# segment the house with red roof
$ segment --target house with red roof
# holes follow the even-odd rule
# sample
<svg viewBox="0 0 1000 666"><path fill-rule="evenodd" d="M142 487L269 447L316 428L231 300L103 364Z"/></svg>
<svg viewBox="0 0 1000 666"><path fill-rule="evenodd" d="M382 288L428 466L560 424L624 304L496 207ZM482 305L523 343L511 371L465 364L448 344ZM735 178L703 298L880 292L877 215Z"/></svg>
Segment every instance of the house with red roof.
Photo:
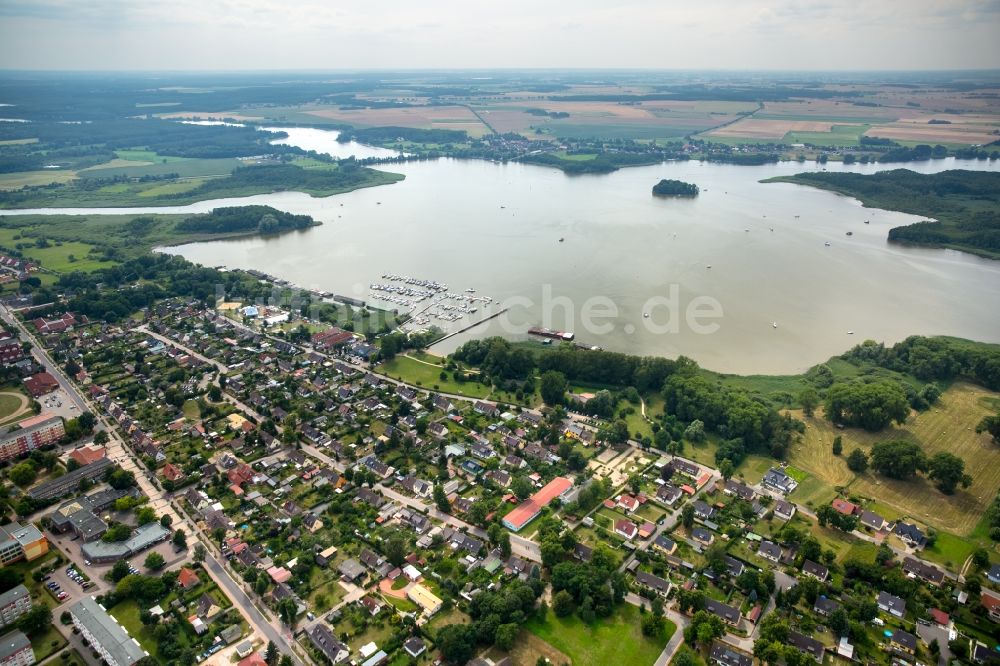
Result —
<svg viewBox="0 0 1000 666"><path fill-rule="evenodd" d="M631 495L627 494L622 494L618 500L617 506L624 510L626 513L630 513L639 508L639 501Z"/></svg>
<svg viewBox="0 0 1000 666"><path fill-rule="evenodd" d="M614 529L615 533L629 540L633 539L638 534L638 529L635 524L628 520L624 519L620 519L615 522Z"/></svg>
<svg viewBox="0 0 1000 666"><path fill-rule="evenodd" d="M176 481L184 477L184 472L179 468L171 463L167 462L162 469L162 474L165 479L171 481Z"/></svg>
<svg viewBox="0 0 1000 666"><path fill-rule="evenodd" d="M849 516L854 515L859 509L859 507L853 503L847 500L841 498L833 499L831 505L835 510L844 515Z"/></svg>
<svg viewBox="0 0 1000 666"><path fill-rule="evenodd" d="M184 590L189 590L200 584L200 580L196 572L192 569L187 567L183 567L178 574L177 581Z"/></svg>

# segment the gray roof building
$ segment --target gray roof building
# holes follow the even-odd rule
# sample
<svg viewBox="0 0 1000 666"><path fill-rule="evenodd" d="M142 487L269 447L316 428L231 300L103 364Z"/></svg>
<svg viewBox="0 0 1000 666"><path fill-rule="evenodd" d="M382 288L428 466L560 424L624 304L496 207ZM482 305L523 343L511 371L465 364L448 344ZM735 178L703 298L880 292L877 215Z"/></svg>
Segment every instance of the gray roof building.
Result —
<svg viewBox="0 0 1000 666"><path fill-rule="evenodd" d="M90 597L85 597L69 608L73 623L92 646L110 666L130 666L144 657L148 655L140 646L116 620L106 613L103 607Z"/></svg>
<svg viewBox="0 0 1000 666"><path fill-rule="evenodd" d="M34 663L34 656L30 641L24 633L19 630L15 630L0 637L0 663L7 663L7 660L11 660L11 663ZM31 659L18 661L13 658L26 650L31 652Z"/></svg>
<svg viewBox="0 0 1000 666"><path fill-rule="evenodd" d="M96 562L108 562L129 557L169 538L170 530L161 526L157 521L139 527L131 538L123 542L109 542L97 541L83 544L80 548L82 556Z"/></svg>

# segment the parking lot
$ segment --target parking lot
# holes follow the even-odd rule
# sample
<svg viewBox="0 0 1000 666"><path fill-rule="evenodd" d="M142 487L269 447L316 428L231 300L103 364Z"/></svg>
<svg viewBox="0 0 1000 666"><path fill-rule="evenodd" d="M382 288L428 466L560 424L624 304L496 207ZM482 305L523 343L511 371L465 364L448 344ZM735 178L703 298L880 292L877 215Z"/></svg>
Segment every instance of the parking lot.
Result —
<svg viewBox="0 0 1000 666"><path fill-rule="evenodd" d="M38 400L42 407L42 412L55 414L60 416L65 419L70 419L77 418L80 412L74 401L69 398L63 389L58 389L46 395L41 396Z"/></svg>
<svg viewBox="0 0 1000 666"><path fill-rule="evenodd" d="M71 603L85 596L97 594L98 587L95 581L87 581L79 575L79 569L74 565L60 565L42 581L57 605L61 607Z"/></svg>

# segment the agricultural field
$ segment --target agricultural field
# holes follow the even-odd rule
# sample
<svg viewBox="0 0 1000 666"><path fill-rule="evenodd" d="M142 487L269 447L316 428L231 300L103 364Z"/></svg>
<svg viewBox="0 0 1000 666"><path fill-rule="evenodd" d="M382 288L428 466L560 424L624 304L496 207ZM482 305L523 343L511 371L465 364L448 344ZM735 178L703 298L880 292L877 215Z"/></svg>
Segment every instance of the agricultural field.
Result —
<svg viewBox="0 0 1000 666"><path fill-rule="evenodd" d="M837 429L819 416L810 418L795 414L807 424L805 435L790 450L789 462L830 488L846 487L849 494L872 499L895 510L899 514L960 536L968 536L973 531L985 509L1000 489L1000 449L991 443L987 434L975 434L975 426L982 417L991 413L988 400L997 396L977 386L960 383L946 389L937 405L925 412L913 415L906 424L877 433L870 433L855 429ZM923 476L907 482L889 479L870 473L856 475L846 467L846 455L856 447L868 450L875 442L903 439L919 443L928 456L943 451L954 453L966 461L966 471L974 480L969 490L960 489L950 496L941 493ZM843 456L832 455L832 441L837 434L843 439ZM817 493L818 498L821 490L808 487L795 492ZM804 500L796 493L792 499Z"/></svg>
<svg viewBox="0 0 1000 666"><path fill-rule="evenodd" d="M455 105L422 106L368 109L342 109L326 107L302 108L300 112L314 118L320 118L357 127L400 126L430 129L464 130L474 137L482 136L491 132L474 113L465 106Z"/></svg>
<svg viewBox="0 0 1000 666"><path fill-rule="evenodd" d="M47 185L54 183L65 183L74 180L77 176L77 172L70 170L51 169L53 170L17 172L0 174L0 190L7 191L20 189L24 187L29 187Z"/></svg>

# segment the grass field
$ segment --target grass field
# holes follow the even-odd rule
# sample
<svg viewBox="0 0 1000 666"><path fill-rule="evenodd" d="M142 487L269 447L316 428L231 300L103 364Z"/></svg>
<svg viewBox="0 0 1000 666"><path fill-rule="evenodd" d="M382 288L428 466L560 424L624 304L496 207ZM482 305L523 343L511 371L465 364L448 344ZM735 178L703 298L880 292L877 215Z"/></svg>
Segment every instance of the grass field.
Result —
<svg viewBox="0 0 1000 666"><path fill-rule="evenodd" d="M444 380L440 379L441 368L406 356L399 356L379 366L377 370L382 373L390 376L424 388L438 390L442 392L478 398L483 398L490 394L491 388L474 382L455 382L450 375Z"/></svg>
<svg viewBox="0 0 1000 666"><path fill-rule="evenodd" d="M610 618L603 618L588 626L575 615L560 619L550 612L543 623L534 617L524 625L527 630L567 656L574 666L602 666L606 664L628 664L632 666L649 666L654 664L676 627L668 621L665 635L659 640L648 639L641 634L639 609L629 604L621 604Z"/></svg>
<svg viewBox="0 0 1000 666"><path fill-rule="evenodd" d="M838 430L820 417L802 418L807 428L802 440L791 448L789 459L791 463L829 487L845 486L849 494L870 498L892 509L900 516L906 516L959 536L968 536L976 526L984 510L1000 489L1000 448L990 443L988 434L975 434L975 426L983 416L991 413L986 405L996 395L976 386L961 383L952 386L944 392L938 404L928 411L911 416L906 424L875 433L852 429ZM967 490L960 489L950 496L941 493L923 477L908 481L899 481L867 473L857 476L846 467L846 457L856 446L868 451L872 444L892 439L905 439L920 444L928 456L941 451L954 453L966 461L966 470L973 478L973 485ZM832 441L837 434L843 438L843 456L832 455ZM819 497L820 489L802 489ZM797 490L793 498L803 501Z"/></svg>
<svg viewBox="0 0 1000 666"><path fill-rule="evenodd" d="M10 391L0 392L0 422L2 422L20 411L26 403L26 397L21 394Z"/></svg>

